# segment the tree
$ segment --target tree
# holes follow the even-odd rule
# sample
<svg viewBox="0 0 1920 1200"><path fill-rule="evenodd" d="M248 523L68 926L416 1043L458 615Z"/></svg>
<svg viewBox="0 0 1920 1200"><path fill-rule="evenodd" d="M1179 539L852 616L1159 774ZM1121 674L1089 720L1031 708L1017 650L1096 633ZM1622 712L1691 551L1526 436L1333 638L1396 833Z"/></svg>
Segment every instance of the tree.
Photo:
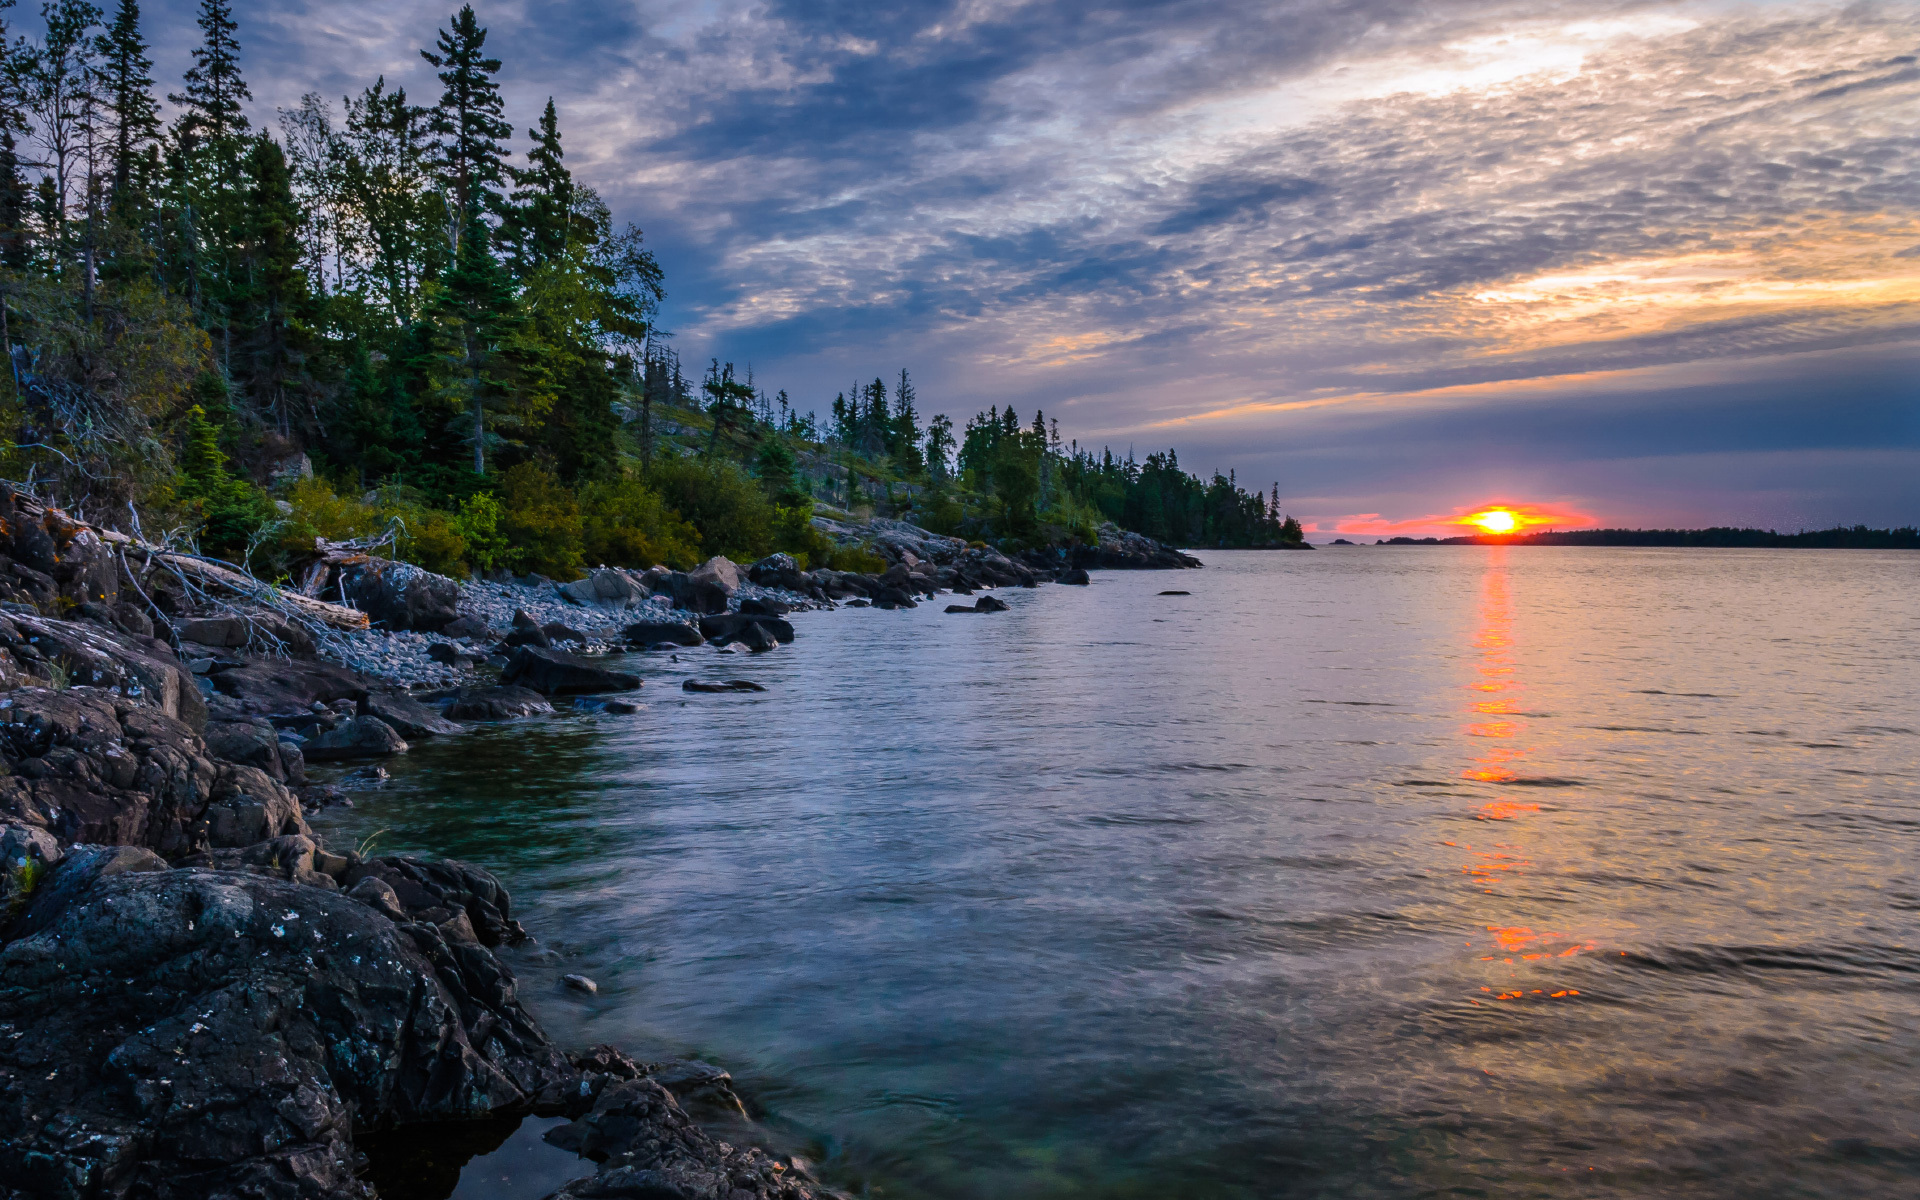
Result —
<svg viewBox="0 0 1920 1200"><path fill-rule="evenodd" d="M501 203L497 187L502 183L507 149L502 143L513 131L504 117L496 76L503 64L482 54L488 30L480 26L469 3L453 18L450 29L438 32L436 51L420 50L422 58L436 68L444 89L428 125L441 139L435 159L442 179L451 192L456 217L464 229L480 213L498 211Z"/></svg>
<svg viewBox="0 0 1920 1200"><path fill-rule="evenodd" d="M89 197L93 163L90 155L97 129L99 99L93 60L98 47L92 32L101 20L101 9L85 0L55 0L41 7L46 26L45 40L25 50L22 98L34 121L34 131L44 153L45 181L50 184L51 196L43 202L49 243L58 254L68 246L67 227L77 185Z"/></svg>
<svg viewBox="0 0 1920 1200"><path fill-rule="evenodd" d="M283 436L290 432L289 389L304 360L301 309L310 294L305 273L299 265L303 252L299 235L304 220L292 190L292 178L285 155L274 139L263 133L254 139L246 163L248 188L245 199L245 225L239 242L244 288L237 293L242 327L247 329L248 370L255 399L268 411Z"/></svg>
<svg viewBox="0 0 1920 1200"><path fill-rule="evenodd" d="M141 14L136 0L120 0L113 21L98 43L103 107L111 135L109 207L125 220L146 212L151 200L153 151L162 132L158 104L153 95L152 61L139 26Z"/></svg>
<svg viewBox="0 0 1920 1200"><path fill-rule="evenodd" d="M921 451L921 433L916 405L917 395L913 387L907 370L903 367L896 385L888 439L890 451L909 475L916 475L926 468Z"/></svg>
<svg viewBox="0 0 1920 1200"><path fill-rule="evenodd" d="M929 472L936 481L944 481L950 476L952 459L956 447L951 420L944 414L936 414L929 423L925 440L924 456Z"/></svg>
<svg viewBox="0 0 1920 1200"><path fill-rule="evenodd" d="M364 241L364 257L355 265L359 281L371 289L393 325L404 326L416 319L421 283L443 273L447 265L446 204L433 187L431 126L426 111L409 104L404 88L387 89L383 75L359 97L348 101L339 145L341 186L352 212L352 229L340 231L344 239Z"/></svg>
<svg viewBox="0 0 1920 1200"><path fill-rule="evenodd" d="M204 147L214 155L218 177L225 186L233 186L241 155L240 144L250 126L241 104L253 98L240 70L237 26L227 0L202 0L197 21L204 39L193 53L194 65L183 74L184 92L168 95L169 101L186 109L175 129L184 147Z"/></svg>
<svg viewBox="0 0 1920 1200"><path fill-rule="evenodd" d="M539 347L529 342L510 278L493 255L480 214L471 213L454 261L435 300L435 320L441 335L434 371L440 395L463 412L474 476L486 476L488 443L500 440L492 431L500 427L519 429L550 406L553 399Z"/></svg>
<svg viewBox="0 0 1920 1200"><path fill-rule="evenodd" d="M28 267L32 252L32 202L31 191L22 172L13 130L0 124L0 266L13 271L23 271Z"/></svg>
<svg viewBox="0 0 1920 1200"><path fill-rule="evenodd" d="M565 166L554 101L550 96L538 126L527 131L534 144L527 154L529 166L523 169L506 168L517 186L502 231L504 240L511 248L518 274L524 276L566 254L575 234L574 183Z"/></svg>

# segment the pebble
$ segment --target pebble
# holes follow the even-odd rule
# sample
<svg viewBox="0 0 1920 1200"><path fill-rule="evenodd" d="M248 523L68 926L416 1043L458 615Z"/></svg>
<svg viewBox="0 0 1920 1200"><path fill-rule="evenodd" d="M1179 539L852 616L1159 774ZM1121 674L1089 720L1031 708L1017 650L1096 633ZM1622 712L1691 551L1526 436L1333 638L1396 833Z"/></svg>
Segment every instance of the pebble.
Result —
<svg viewBox="0 0 1920 1200"><path fill-rule="evenodd" d="M563 983L572 988L590 995L597 994L597 984L591 979L581 974L567 974L562 977Z"/></svg>

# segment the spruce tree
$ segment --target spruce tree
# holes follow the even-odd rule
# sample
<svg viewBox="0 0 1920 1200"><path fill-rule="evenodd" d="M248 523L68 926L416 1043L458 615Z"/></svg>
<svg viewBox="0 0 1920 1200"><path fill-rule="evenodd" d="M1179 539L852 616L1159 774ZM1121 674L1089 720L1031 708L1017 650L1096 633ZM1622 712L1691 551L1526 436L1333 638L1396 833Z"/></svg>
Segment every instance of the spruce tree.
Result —
<svg viewBox="0 0 1920 1200"><path fill-rule="evenodd" d="M245 332L250 390L284 436L291 431L290 395L302 358L301 313L310 297L306 275L300 266L303 250L299 237L303 217L292 191L292 175L284 153L273 139L263 133L254 139L246 161L247 189L244 200L244 224L240 243L241 269L235 295L239 308L237 322Z"/></svg>
<svg viewBox="0 0 1920 1200"><path fill-rule="evenodd" d="M237 176L242 140L250 126L241 104L253 98L240 70L237 25L227 0L202 0L197 20L204 41L193 53L194 64L183 76L185 91L169 95L169 101L186 109L177 128L183 142L209 149L224 169L220 179L230 186Z"/></svg>
<svg viewBox="0 0 1920 1200"><path fill-rule="evenodd" d="M124 217L143 212L149 205L151 150L160 137L161 125L158 104L153 95L152 61L139 26L140 11L136 0L120 0L113 22L99 42L100 70L104 92L102 100L111 132L109 207Z"/></svg>
<svg viewBox="0 0 1920 1200"><path fill-rule="evenodd" d="M32 255L32 195L24 175L12 129L0 125L0 268L18 272L25 271L30 264Z"/></svg>
<svg viewBox="0 0 1920 1200"><path fill-rule="evenodd" d="M565 166L554 101L549 97L538 126L527 131L534 144L527 154L528 168L506 168L516 185L512 207L505 226L505 240L511 245L521 276L566 254L573 220L574 184Z"/></svg>
<svg viewBox="0 0 1920 1200"><path fill-rule="evenodd" d="M441 177L451 193L459 220L464 228L474 216L500 209L499 186L504 178L504 161L509 153L502 142L513 133L505 117L496 79L502 62L482 54L488 30L480 26L469 3L452 20L450 29L439 31L435 51L421 50L421 56L436 69L445 90L430 119L430 128L442 137L437 156Z"/></svg>

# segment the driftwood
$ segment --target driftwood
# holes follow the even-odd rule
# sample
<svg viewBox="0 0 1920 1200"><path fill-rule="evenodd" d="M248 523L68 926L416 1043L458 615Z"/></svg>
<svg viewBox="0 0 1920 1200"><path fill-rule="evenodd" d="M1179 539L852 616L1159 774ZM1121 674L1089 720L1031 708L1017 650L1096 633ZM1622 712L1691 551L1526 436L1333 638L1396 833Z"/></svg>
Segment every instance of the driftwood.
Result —
<svg viewBox="0 0 1920 1200"><path fill-rule="evenodd" d="M24 515L37 518L69 539L93 537L118 551L127 573L144 596L130 558L143 558L146 565L162 567L198 587L232 593L303 623L341 630L368 629L369 616L357 610L268 584L232 564L160 545L113 530L103 529L74 517L59 508L43 504L22 491L14 491L13 504Z"/></svg>

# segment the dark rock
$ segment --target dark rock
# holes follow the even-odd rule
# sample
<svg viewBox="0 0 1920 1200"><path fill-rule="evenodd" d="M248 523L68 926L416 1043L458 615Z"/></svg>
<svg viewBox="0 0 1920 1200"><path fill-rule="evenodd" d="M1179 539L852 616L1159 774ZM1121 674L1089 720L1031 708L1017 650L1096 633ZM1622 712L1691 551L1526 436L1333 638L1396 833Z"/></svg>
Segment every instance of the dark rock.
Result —
<svg viewBox="0 0 1920 1200"><path fill-rule="evenodd" d="M458 698L444 711L447 718L473 721L515 719L553 711L551 704L538 693L522 687L500 686L462 690Z"/></svg>
<svg viewBox="0 0 1920 1200"><path fill-rule="evenodd" d="M700 1128L671 1091L655 1078L610 1081L597 1096L590 1114L548 1132L546 1141L604 1165L597 1175L567 1184L548 1200L581 1200L618 1197L647 1200L813 1200L822 1195L791 1166L756 1148L738 1148L717 1140Z"/></svg>
<svg viewBox="0 0 1920 1200"><path fill-rule="evenodd" d="M235 616L188 619L175 623L174 628L179 638L212 648L238 648L246 646L249 640L249 631L245 621Z"/></svg>
<svg viewBox="0 0 1920 1200"><path fill-rule="evenodd" d="M683 691L699 693L760 692L768 690L762 685L744 680L732 680L719 682L700 681L689 679L682 682Z"/></svg>
<svg viewBox="0 0 1920 1200"><path fill-rule="evenodd" d="M1157 593L1161 596L1187 596L1191 595L1191 591L1181 590L1167 590Z"/></svg>
<svg viewBox="0 0 1920 1200"><path fill-rule="evenodd" d="M455 581L408 564L370 557L341 567L337 576L342 595L354 606L367 613L370 619L391 630L417 630L436 633L459 618L460 589Z"/></svg>
<svg viewBox="0 0 1920 1200"><path fill-rule="evenodd" d="M768 598L749 598L741 603L738 611L741 615L752 616L782 617L791 611L791 607L782 602Z"/></svg>
<svg viewBox="0 0 1920 1200"><path fill-rule="evenodd" d="M343 722L336 728L311 739L301 747L307 761L316 761L389 756L408 751L407 743L395 729L377 717L360 715Z"/></svg>
<svg viewBox="0 0 1920 1200"><path fill-rule="evenodd" d="M881 587L873 597L873 605L878 608L885 609L915 608L918 604L906 590L896 587Z"/></svg>
<svg viewBox="0 0 1920 1200"><path fill-rule="evenodd" d="M0 687L53 681L56 667L66 684L110 689L133 703L152 706L196 729L205 726L208 707L198 686L164 641L121 633L93 623L55 620L16 611L0 618Z"/></svg>
<svg viewBox="0 0 1920 1200"><path fill-rule="evenodd" d="M584 646L588 640L584 633L558 622L542 625L542 632L546 634L549 644L568 642Z"/></svg>
<svg viewBox="0 0 1920 1200"><path fill-rule="evenodd" d="M1055 582L1060 584L1086 586L1091 582L1089 574L1086 570L1078 568L1070 568L1063 571L1056 577Z"/></svg>
<svg viewBox="0 0 1920 1200"><path fill-rule="evenodd" d="M687 610L699 614L719 614L727 612L731 595L722 584L712 580L696 581L691 586L688 601L684 606Z"/></svg>
<svg viewBox="0 0 1920 1200"><path fill-rule="evenodd" d="M283 744L273 726L265 721L216 721L208 723L203 735L208 752L215 758L260 769L276 782L298 784L304 781L304 755L296 748Z"/></svg>
<svg viewBox="0 0 1920 1200"><path fill-rule="evenodd" d="M442 642L429 645L427 653L430 658L456 668L463 668L480 660L480 656L469 650L447 643Z"/></svg>
<svg viewBox="0 0 1920 1200"><path fill-rule="evenodd" d="M265 715L284 714L310 710L315 703L330 704L343 700L358 702L369 692L367 679L348 669L326 663L270 658L249 658L244 667L221 671L209 677L214 687L223 695L232 698L241 712Z"/></svg>
<svg viewBox="0 0 1920 1200"><path fill-rule="evenodd" d="M50 870L62 860L64 853L57 839L43 829L24 825L0 823L0 933L6 928Z"/></svg>
<svg viewBox="0 0 1920 1200"><path fill-rule="evenodd" d="M974 607L975 611L984 613L1008 611L1010 606L999 598L990 594L978 596Z"/></svg>
<svg viewBox="0 0 1920 1200"><path fill-rule="evenodd" d="M538 627L526 628L516 627L502 640L501 645L507 647L531 646L541 648L550 648L553 642L544 629Z"/></svg>
<svg viewBox="0 0 1920 1200"><path fill-rule="evenodd" d="M635 623L626 627L622 635L630 645L650 647L665 642L685 646L698 646L705 640L701 631L688 624L666 621L650 621Z"/></svg>
<svg viewBox="0 0 1920 1200"><path fill-rule="evenodd" d="M241 846L283 834L308 832L296 797L261 768L213 760L199 734L157 708L138 706L99 688L74 688L63 691L22 687L0 699L0 746L15 772L0 779L0 819L46 829L64 843L81 842L143 846L173 857L206 846Z"/></svg>
<svg viewBox="0 0 1920 1200"><path fill-rule="evenodd" d="M562 982L569 987L590 995L597 994L597 984L593 980L586 976L578 974L567 974L562 976Z"/></svg>
<svg viewBox="0 0 1920 1200"><path fill-rule="evenodd" d="M603 711L611 714L622 715L633 715L643 710L644 706L633 701L615 698L607 700L603 706Z"/></svg>
<svg viewBox="0 0 1920 1200"><path fill-rule="evenodd" d="M1123 531L1111 522L1102 524L1097 531L1097 546L1075 546L1069 553L1070 565L1077 568L1114 569L1169 569L1198 568L1202 565L1200 561L1169 546L1139 534Z"/></svg>
<svg viewBox="0 0 1920 1200"><path fill-rule="evenodd" d="M15 934L0 952L0 1025L15 1032L0 1042L0 1180L27 1195L356 1199L372 1194L356 1178L352 1129L471 1118L565 1104L583 1080L521 1007L511 972L488 950L418 921L403 924L349 896L248 874L204 870L76 872L72 854L30 913L31 931Z"/></svg>
<svg viewBox="0 0 1920 1200"><path fill-rule="evenodd" d="M419 738L450 735L463 732L462 727L447 719L434 709L407 695L390 692L371 692L359 705L360 714L377 718L406 738Z"/></svg>
<svg viewBox="0 0 1920 1200"><path fill-rule="evenodd" d="M439 632L445 637L458 639L463 638L475 639L488 637L491 632L483 619L471 615L462 615L442 627Z"/></svg>
<svg viewBox="0 0 1920 1200"><path fill-rule="evenodd" d="M754 563L747 571L748 580L754 584L763 587L776 587L796 591L807 591L810 585L805 575L799 570L797 561L791 556L783 553L776 553Z"/></svg>
<svg viewBox="0 0 1920 1200"><path fill-rule="evenodd" d="M536 630L540 628L540 622L523 609L516 609L511 619L511 627L515 630Z"/></svg>
<svg viewBox="0 0 1920 1200"><path fill-rule="evenodd" d="M457 913L464 914L479 943L490 947L522 941L526 933L511 916L511 895L489 871L457 860L405 855L375 858L347 866L340 875L341 886L351 890L370 877L390 889L409 920L438 925Z"/></svg>
<svg viewBox="0 0 1920 1200"><path fill-rule="evenodd" d="M637 676L607 669L585 659L564 652L530 646L521 646L515 650L502 674L502 682L525 686L546 695L627 691L641 687L641 681Z"/></svg>
<svg viewBox="0 0 1920 1200"><path fill-rule="evenodd" d="M709 641L721 644L746 640L746 630L757 628L762 629L776 641L782 643L791 643L795 636L792 624L780 617L743 613L706 616L700 619L698 632Z"/></svg>

